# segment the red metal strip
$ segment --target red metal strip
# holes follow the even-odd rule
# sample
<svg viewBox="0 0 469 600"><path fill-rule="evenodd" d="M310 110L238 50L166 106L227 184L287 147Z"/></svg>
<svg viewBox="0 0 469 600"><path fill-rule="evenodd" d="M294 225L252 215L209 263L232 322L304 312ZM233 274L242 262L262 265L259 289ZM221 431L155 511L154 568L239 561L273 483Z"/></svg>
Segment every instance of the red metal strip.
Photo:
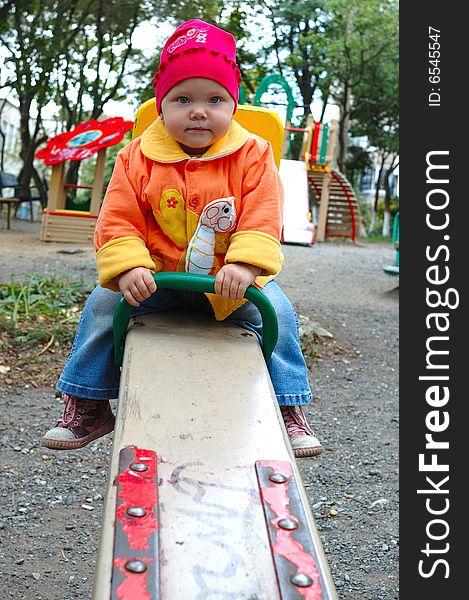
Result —
<svg viewBox="0 0 469 600"><path fill-rule="evenodd" d="M312 140L311 153L310 160L313 164L317 162L317 153L319 136L321 124L320 122L315 122L313 132Z"/></svg>
<svg viewBox="0 0 469 600"><path fill-rule="evenodd" d="M120 573L120 578L121 581L116 589L112 591L111 600L117 599L122 600L153 600L159 596L153 595L150 589L150 579L149 575L154 564L150 559L140 558L140 561L145 563L146 568L145 572L137 573L129 572L126 566L128 559L122 558L113 560L113 580L115 576L115 570L118 569Z"/></svg>
<svg viewBox="0 0 469 600"><path fill-rule="evenodd" d="M270 461L264 460L255 462L256 469L273 558L282 600L304 599L309 600L327 600L329 596L314 541L312 537L291 463L286 461Z"/></svg>
<svg viewBox="0 0 469 600"><path fill-rule="evenodd" d="M117 494L111 596L112 600L157 600L159 596L158 524L157 460L155 451L130 446L122 449L119 456L119 470L115 483L117 487Z"/></svg>

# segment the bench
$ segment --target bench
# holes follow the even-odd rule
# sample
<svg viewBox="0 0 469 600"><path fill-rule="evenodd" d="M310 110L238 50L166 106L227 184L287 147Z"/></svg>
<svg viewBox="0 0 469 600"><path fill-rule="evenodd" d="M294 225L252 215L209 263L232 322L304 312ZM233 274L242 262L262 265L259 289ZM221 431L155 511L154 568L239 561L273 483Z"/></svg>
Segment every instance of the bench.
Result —
<svg viewBox="0 0 469 600"><path fill-rule="evenodd" d="M13 205L15 208L15 216L20 205L25 202L28 202L30 206L30 211L31 221L33 221L33 201L40 201L43 207L44 199L37 186L25 186L19 183L16 176L10 173L4 172L0 172L0 213L4 203L7 205L7 228L11 229L11 216ZM3 189L13 189L13 196L3 196Z"/></svg>

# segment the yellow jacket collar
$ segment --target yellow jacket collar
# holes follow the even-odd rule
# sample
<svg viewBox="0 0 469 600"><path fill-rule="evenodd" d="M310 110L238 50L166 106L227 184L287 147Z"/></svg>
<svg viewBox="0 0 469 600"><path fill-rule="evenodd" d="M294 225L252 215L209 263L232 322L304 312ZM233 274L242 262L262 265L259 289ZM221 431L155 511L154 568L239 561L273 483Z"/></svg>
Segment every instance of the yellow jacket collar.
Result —
<svg viewBox="0 0 469 600"><path fill-rule="evenodd" d="M158 117L141 135L140 147L143 154L148 158L155 161L165 163L172 163L177 162L191 158L168 133L162 120ZM239 149L245 143L249 136L249 132L240 125L233 118L230 128L223 138L214 143L198 160L213 160L232 153Z"/></svg>

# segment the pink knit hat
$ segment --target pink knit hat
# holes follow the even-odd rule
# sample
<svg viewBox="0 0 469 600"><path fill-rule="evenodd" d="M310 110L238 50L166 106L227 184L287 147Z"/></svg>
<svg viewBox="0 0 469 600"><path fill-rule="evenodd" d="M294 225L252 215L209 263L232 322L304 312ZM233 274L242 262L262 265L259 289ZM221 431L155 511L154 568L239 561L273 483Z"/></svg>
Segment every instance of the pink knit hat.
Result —
<svg viewBox="0 0 469 600"><path fill-rule="evenodd" d="M241 75L236 62L236 44L233 36L217 27L203 21L194 19L180 24L165 44L161 54L159 68L154 77L153 84L155 88L158 114L161 112L161 102L170 89L185 79L196 77L206 78L217 82L227 90L235 102L235 111L238 102L239 88L241 81Z"/></svg>

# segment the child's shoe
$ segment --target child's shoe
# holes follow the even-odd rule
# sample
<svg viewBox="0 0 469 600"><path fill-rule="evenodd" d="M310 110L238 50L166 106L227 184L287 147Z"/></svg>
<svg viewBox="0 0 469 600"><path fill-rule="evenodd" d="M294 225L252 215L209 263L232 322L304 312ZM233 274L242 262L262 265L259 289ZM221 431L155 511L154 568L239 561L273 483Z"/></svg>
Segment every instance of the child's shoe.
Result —
<svg viewBox="0 0 469 600"><path fill-rule="evenodd" d="M63 415L56 425L45 434L42 441L43 446L53 449L64 450L82 448L95 439L105 435L113 430L115 419L108 400L90 400L63 393L64 406Z"/></svg>
<svg viewBox="0 0 469 600"><path fill-rule="evenodd" d="M302 407L300 406L280 406L281 411L289 440L295 456L300 458L316 456L323 452L324 448L317 438L315 433L308 423Z"/></svg>

